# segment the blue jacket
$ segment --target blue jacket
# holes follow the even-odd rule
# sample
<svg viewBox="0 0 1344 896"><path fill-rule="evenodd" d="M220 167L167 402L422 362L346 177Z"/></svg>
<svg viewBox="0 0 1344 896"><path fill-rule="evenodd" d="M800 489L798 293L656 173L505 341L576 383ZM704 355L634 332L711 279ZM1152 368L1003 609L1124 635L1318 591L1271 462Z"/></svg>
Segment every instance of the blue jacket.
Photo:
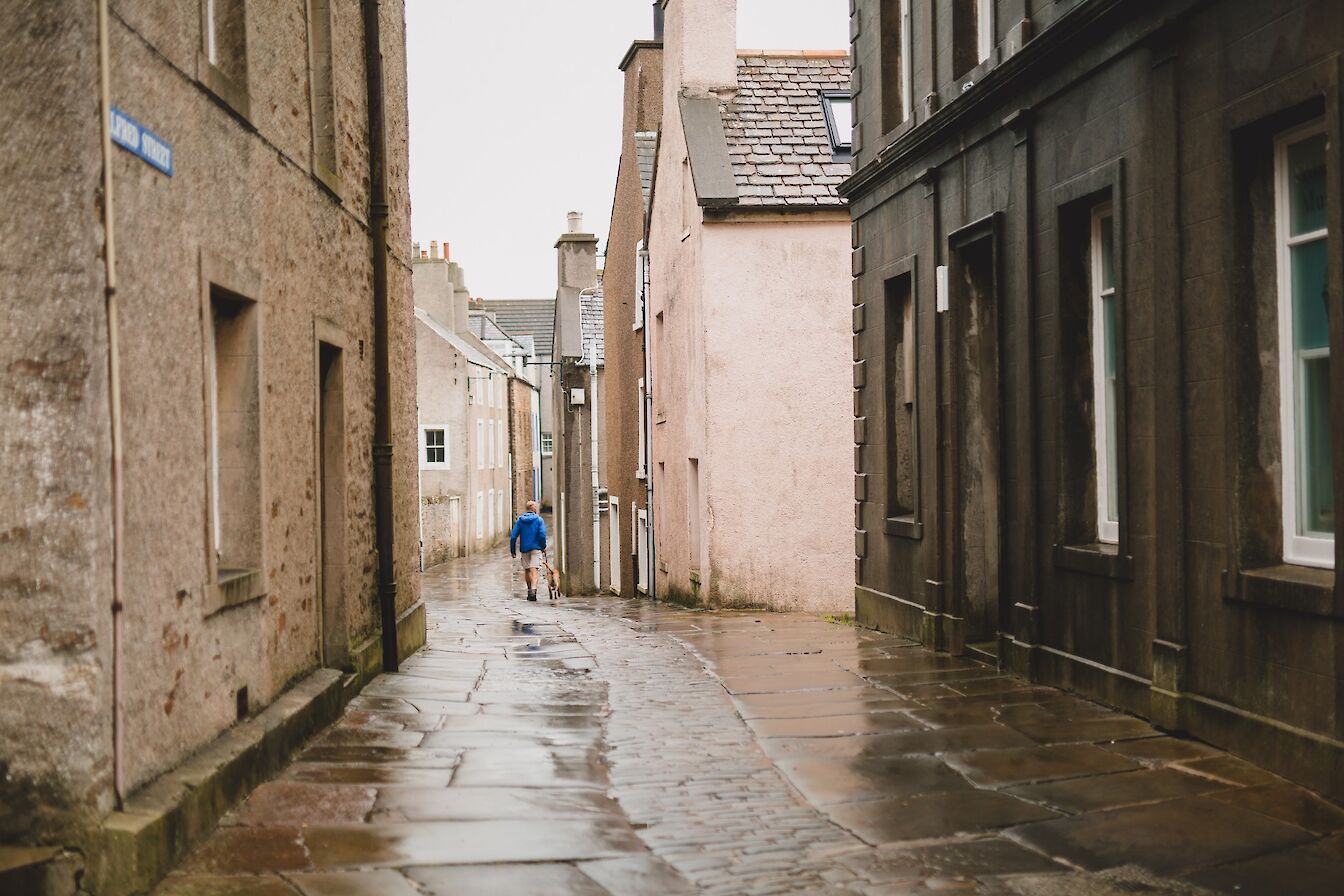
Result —
<svg viewBox="0 0 1344 896"><path fill-rule="evenodd" d="M528 512L520 516L515 523L510 534L510 554L514 554L520 549L524 552L539 550L545 550L547 546L547 536L545 523L540 516L534 513Z"/></svg>

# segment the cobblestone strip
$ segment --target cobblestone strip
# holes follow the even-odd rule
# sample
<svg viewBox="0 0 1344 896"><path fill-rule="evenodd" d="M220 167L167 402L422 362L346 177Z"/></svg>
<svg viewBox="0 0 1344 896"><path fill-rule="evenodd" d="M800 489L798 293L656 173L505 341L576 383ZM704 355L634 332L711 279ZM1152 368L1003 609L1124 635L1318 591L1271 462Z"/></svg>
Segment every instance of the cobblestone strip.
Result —
<svg viewBox="0 0 1344 896"><path fill-rule="evenodd" d="M581 610L542 604L519 611L529 619L560 624L598 659L594 674L606 681L611 712L607 722L608 762L614 795L649 847L707 894L849 894L859 891L832 881L852 876L836 867L842 854L861 860L869 848L806 803L763 754L720 683L682 642L669 635L639 631L627 621ZM871 883L857 877L855 887Z"/></svg>

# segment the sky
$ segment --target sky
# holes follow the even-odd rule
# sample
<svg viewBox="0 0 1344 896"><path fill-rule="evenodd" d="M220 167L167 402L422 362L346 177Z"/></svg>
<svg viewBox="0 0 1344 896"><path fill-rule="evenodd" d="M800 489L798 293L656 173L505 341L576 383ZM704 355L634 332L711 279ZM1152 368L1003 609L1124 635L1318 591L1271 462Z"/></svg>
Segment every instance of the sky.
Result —
<svg viewBox="0 0 1344 896"><path fill-rule="evenodd" d="M570 210L585 214L585 229L597 234L604 249L620 154L623 78L617 67L632 40L652 38L652 6L650 0L407 0L412 236L426 249L431 239L451 244L451 257L463 266L472 295L485 298L550 298L555 294L555 245ZM739 0L738 47L778 49L845 49L848 45L848 0Z"/></svg>

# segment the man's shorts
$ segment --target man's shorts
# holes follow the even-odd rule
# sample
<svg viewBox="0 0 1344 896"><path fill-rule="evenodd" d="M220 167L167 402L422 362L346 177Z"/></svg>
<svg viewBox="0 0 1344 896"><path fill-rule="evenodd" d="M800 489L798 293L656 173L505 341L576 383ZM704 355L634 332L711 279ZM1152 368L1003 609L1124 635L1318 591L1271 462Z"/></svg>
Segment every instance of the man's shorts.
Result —
<svg viewBox="0 0 1344 896"><path fill-rule="evenodd" d="M521 564L524 569L540 569L543 563L541 550L521 552Z"/></svg>

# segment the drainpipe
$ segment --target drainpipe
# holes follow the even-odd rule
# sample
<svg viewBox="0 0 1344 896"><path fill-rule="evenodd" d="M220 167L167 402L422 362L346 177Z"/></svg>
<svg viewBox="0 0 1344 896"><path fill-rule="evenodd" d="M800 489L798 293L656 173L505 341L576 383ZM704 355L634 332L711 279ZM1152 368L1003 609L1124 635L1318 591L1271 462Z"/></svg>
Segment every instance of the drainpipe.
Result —
<svg viewBox="0 0 1344 896"><path fill-rule="evenodd" d="M370 172L369 225L372 244L373 299L374 303L374 442L373 446L376 542L378 558L378 596L382 628L383 666L386 671L397 671L399 665L394 564L392 463L393 456L390 385L390 362L386 232L389 213L385 169L386 146L383 73L380 34L380 0L363 0L364 42L367 87Z"/></svg>
<svg viewBox="0 0 1344 896"><path fill-rule="evenodd" d="M593 529L593 566L595 591L601 591L600 563L601 557L600 545L599 485L599 446L597 421L598 417L598 389L596 352L597 344L594 339L589 348L589 366L591 399L589 407L589 422L591 445L591 474Z"/></svg>
<svg viewBox="0 0 1344 896"><path fill-rule="evenodd" d="M112 532L112 656L113 716L113 790L117 811L123 809L125 796L124 773L123 623L124 617L124 527L123 436L119 352L119 313L117 287L112 173L113 155L110 125L110 57L108 0L100 0L98 7L98 50L99 54L102 158L102 212L104 232L105 300L108 353L108 391L111 439Z"/></svg>
<svg viewBox="0 0 1344 896"><path fill-rule="evenodd" d="M641 288L643 292L641 328L644 358L645 385L644 394L644 430L643 437L645 441L646 541L644 548L649 555L648 570L648 580L645 584L650 599L656 599L656 548L653 474L654 458L652 435L654 430L653 411L653 390L649 317L650 256L646 245L640 252L641 264Z"/></svg>

